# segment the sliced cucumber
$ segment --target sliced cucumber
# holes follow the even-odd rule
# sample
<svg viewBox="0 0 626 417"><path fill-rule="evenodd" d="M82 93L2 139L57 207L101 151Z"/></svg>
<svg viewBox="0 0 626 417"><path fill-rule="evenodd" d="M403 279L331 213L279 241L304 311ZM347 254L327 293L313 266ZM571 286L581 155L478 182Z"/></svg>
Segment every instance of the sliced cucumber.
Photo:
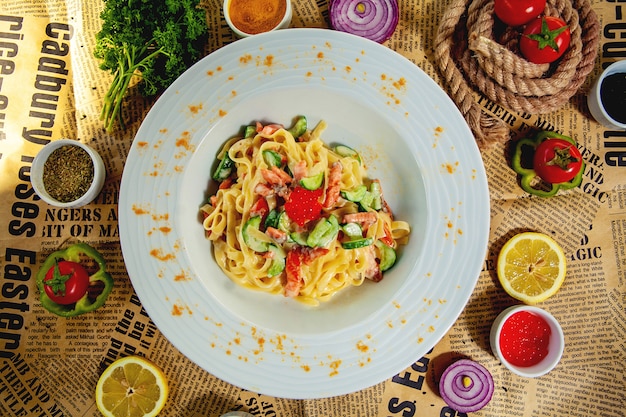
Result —
<svg viewBox="0 0 626 417"><path fill-rule="evenodd" d="M272 277L278 275L284 271L286 263L286 254L282 248L276 245L270 244L268 250L273 253L272 261L268 270L268 277Z"/></svg>
<svg viewBox="0 0 626 417"><path fill-rule="evenodd" d="M250 126L246 126L244 130L244 138L248 138L256 136L257 132L256 131L256 126L248 125Z"/></svg>
<svg viewBox="0 0 626 417"><path fill-rule="evenodd" d="M373 196L371 207L372 208L377 211L382 209L382 192L380 184L378 181L373 181L370 185L370 190L369 190Z"/></svg>
<svg viewBox="0 0 626 417"><path fill-rule="evenodd" d="M357 238L362 238L363 232L361 226L357 223L352 223L343 224L342 229L345 235L352 239Z"/></svg>
<svg viewBox="0 0 626 417"><path fill-rule="evenodd" d="M342 242L342 247L345 249L356 249L361 248L372 245L373 243L373 238L369 237L367 238L363 238L350 240L348 241Z"/></svg>
<svg viewBox="0 0 626 417"><path fill-rule="evenodd" d="M358 162L361 163L361 159L360 156L357 151L352 148L345 145L338 145L333 148L336 153L343 157L351 157L357 159Z"/></svg>
<svg viewBox="0 0 626 417"><path fill-rule="evenodd" d="M313 229L309 234L306 242L308 246L312 247L316 247L321 246L322 239L324 235L325 235L331 231L332 227L331 223L324 218L318 221Z"/></svg>
<svg viewBox="0 0 626 417"><path fill-rule="evenodd" d="M307 240L308 236L307 233L303 232L293 232L288 236L297 244L303 246L307 246Z"/></svg>
<svg viewBox="0 0 626 417"><path fill-rule="evenodd" d="M307 120L305 116L299 116L294 125L289 129L287 131L292 134L293 137L297 139L305 133L306 133L307 127Z"/></svg>
<svg viewBox="0 0 626 417"><path fill-rule="evenodd" d="M279 167L279 169L282 165L282 155L275 151L271 150L263 150L262 155L265 162L270 168L274 166Z"/></svg>
<svg viewBox="0 0 626 417"><path fill-rule="evenodd" d="M372 206L374 200L374 196L370 191L366 191L365 195L363 197L358 203L363 211L365 211L369 210Z"/></svg>
<svg viewBox="0 0 626 417"><path fill-rule="evenodd" d="M395 249L378 240L374 243L379 250L380 256L380 270L383 272L391 268L395 264L397 257Z"/></svg>
<svg viewBox="0 0 626 417"><path fill-rule="evenodd" d="M320 188L323 182L324 178L324 172L321 172L315 175L306 177L301 179L300 181L300 185L304 188L308 190L316 190Z"/></svg>
<svg viewBox="0 0 626 417"><path fill-rule="evenodd" d="M278 210L274 209L268 213L268 214L265 220L265 227L271 227L278 228L279 219L281 214Z"/></svg>
<svg viewBox="0 0 626 417"><path fill-rule="evenodd" d="M231 175L233 167L234 167L234 163L229 156L228 152L225 152L223 158L220 162L212 177L215 180L220 182L225 180Z"/></svg>
<svg viewBox="0 0 626 417"><path fill-rule="evenodd" d="M287 214L284 210L280 212L276 228L285 232L289 232L290 230L291 220Z"/></svg>
<svg viewBox="0 0 626 417"><path fill-rule="evenodd" d="M354 202L358 202L362 200L365 195L367 191L367 187L364 185L360 185L352 190L341 190L340 193L343 198L349 201Z"/></svg>
<svg viewBox="0 0 626 417"><path fill-rule="evenodd" d="M307 246L314 247L328 247L331 242L337 238L340 227L338 220L333 214L326 219L320 219L308 236L307 241Z"/></svg>
<svg viewBox="0 0 626 417"><path fill-rule="evenodd" d="M261 216L255 216L246 221L242 229L242 236L245 244L251 249L257 252L267 252L270 246L269 242L264 241L256 237L254 231L261 233L259 229L261 222Z"/></svg>

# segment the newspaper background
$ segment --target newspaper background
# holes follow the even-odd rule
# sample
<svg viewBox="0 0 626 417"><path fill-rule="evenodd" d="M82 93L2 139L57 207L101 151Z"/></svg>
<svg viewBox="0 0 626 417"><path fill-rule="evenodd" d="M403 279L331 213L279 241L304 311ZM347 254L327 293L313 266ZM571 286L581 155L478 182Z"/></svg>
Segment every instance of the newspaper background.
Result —
<svg viewBox="0 0 626 417"><path fill-rule="evenodd" d="M170 397L162 416L218 416L226 411L240 409L258 416L460 416L444 404L437 391L438 376L453 359L467 356L485 365L493 373L496 389L492 402L476 416L624 416L626 412L625 383L626 341L626 133L605 130L591 119L584 96L601 69L615 60L626 58L626 19L620 2L596 1L594 7L604 28L596 68L580 92L558 113L531 117L530 123L572 135L583 147L587 168L582 186L566 195L549 199L527 198L517 186L514 172L506 166L506 148L502 145L483 151L491 196L491 233L483 270L469 304L445 337L428 353L403 372L371 388L340 397L302 401L269 397L242 390L212 376L181 355L154 326L133 290L122 260L117 225L117 197L124 163L136 129L154 101L131 93L126 106L127 130L105 134L98 117L109 76L98 69L92 50L102 3L73 0L0 0L0 262L2 266L0 312L0 416L99 416L93 397L98 376L107 364L126 354L143 354L162 366L170 384ZM498 285L494 267L499 249L510 236L525 229L553 234L566 250L569 262L567 280L557 295L540 304L562 323L567 345L562 361L553 372L538 379L524 379L507 371L491 354L487 335L492 321L501 310L515 303ZM49 314L39 303L33 275L48 253L80 239L94 245L105 257L117 285L104 307L93 313L67 320ZM96 202L77 210L53 209L35 198L29 182L29 165L45 140L72 137L94 146L106 160L107 182ZM449 2L436 0L400 0L400 22L392 38L385 45L405 56L436 80L440 80L433 55L438 19ZM56 91L46 101L49 113L32 115L35 76L48 75L37 67L48 23L54 23L56 43L65 54L62 75L49 87ZM210 30L207 53L236 40L224 22L220 0L203 0ZM294 0L293 27L327 27L327 0ZM486 102L484 107L505 120L528 121ZM21 140L26 134L41 144ZM10 45L19 45L19 53L13 55Z"/></svg>

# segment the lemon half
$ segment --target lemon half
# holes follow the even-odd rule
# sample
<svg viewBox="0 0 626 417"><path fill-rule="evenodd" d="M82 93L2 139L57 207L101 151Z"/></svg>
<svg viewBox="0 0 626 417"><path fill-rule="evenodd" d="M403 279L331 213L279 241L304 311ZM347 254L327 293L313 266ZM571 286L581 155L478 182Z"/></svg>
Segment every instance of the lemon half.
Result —
<svg viewBox="0 0 626 417"><path fill-rule="evenodd" d="M557 242L549 236L542 233L532 232L525 232L513 236L501 249L497 262L497 275L502 286L509 295L527 304L532 305L545 300L555 294L561 286L565 278L566 272L566 259L563 250Z"/></svg>
<svg viewBox="0 0 626 417"><path fill-rule="evenodd" d="M156 416L163 408L168 396L168 387L166 379L161 369L147 359L137 356L128 356L115 361L103 372L98 381L95 394L96 404L100 412L106 417L145 417Z"/></svg>

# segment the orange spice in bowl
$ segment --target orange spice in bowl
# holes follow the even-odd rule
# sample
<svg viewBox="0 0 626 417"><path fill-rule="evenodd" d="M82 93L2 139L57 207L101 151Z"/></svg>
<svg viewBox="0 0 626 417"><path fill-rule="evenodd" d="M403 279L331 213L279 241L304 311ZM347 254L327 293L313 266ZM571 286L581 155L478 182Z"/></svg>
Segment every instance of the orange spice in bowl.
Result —
<svg viewBox="0 0 626 417"><path fill-rule="evenodd" d="M291 22L292 13L292 9L290 0L224 0L224 15L227 22L233 31L240 37L244 37L274 30L288 27Z"/></svg>

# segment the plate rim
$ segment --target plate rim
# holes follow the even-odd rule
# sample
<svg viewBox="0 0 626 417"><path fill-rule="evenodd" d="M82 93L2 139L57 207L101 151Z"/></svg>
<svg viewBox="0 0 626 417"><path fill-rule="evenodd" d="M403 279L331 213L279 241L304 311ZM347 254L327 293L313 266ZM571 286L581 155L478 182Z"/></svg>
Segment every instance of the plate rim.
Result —
<svg viewBox="0 0 626 417"><path fill-rule="evenodd" d="M244 50L252 45L262 45L263 41L284 37L291 33L295 36L310 36L312 44L321 40L331 42L337 40L363 45L363 47L386 52L380 52L407 62L429 80L446 96L441 98L454 108L458 120L462 121L465 132L472 141L476 156L480 159L480 153L469 128L447 94L423 70L399 53L371 41L341 32L316 29L299 28L297 29L288 29L239 40L221 48L203 58L175 81L157 101L149 111L138 131L128 156L127 164L137 151L136 139L145 134L144 130L150 131L146 122L157 116L159 103L166 99L183 84L193 68L215 61L232 49ZM240 380L235 381L221 374L215 373L189 354L186 346L180 341L170 339L169 335L161 329L166 327L162 318L157 314L153 320L166 338L180 351L191 360L212 374L234 385L269 395L287 398L320 398L345 394L374 385L370 382L352 388L342 385L324 392L311 393L297 390L287 392L271 387L265 387L242 384ZM489 193L484 166L481 160L474 174L480 185L485 211L482 218L476 221L484 223L485 230L475 243L481 248L483 255L474 267L473 281L461 307L454 314L454 318L437 333L441 333L433 345L421 350L427 351L439 342L456 321L471 296L478 280L484 256L487 249L489 230ZM132 248L123 242L129 240L122 236L130 233L127 229L130 219L130 213L125 205L130 197L127 194L129 178L125 174L128 166L125 165L120 188L119 212L120 241L124 258L131 255ZM133 279L133 274L127 266L128 273L134 289L149 315L156 309L149 300L150 294L141 285L137 286L137 278ZM411 363L403 363L382 372L386 375L383 379L377 378L381 382L406 368ZM413 360L418 360L420 355L416 355ZM364 370L372 370L366 366Z"/></svg>

